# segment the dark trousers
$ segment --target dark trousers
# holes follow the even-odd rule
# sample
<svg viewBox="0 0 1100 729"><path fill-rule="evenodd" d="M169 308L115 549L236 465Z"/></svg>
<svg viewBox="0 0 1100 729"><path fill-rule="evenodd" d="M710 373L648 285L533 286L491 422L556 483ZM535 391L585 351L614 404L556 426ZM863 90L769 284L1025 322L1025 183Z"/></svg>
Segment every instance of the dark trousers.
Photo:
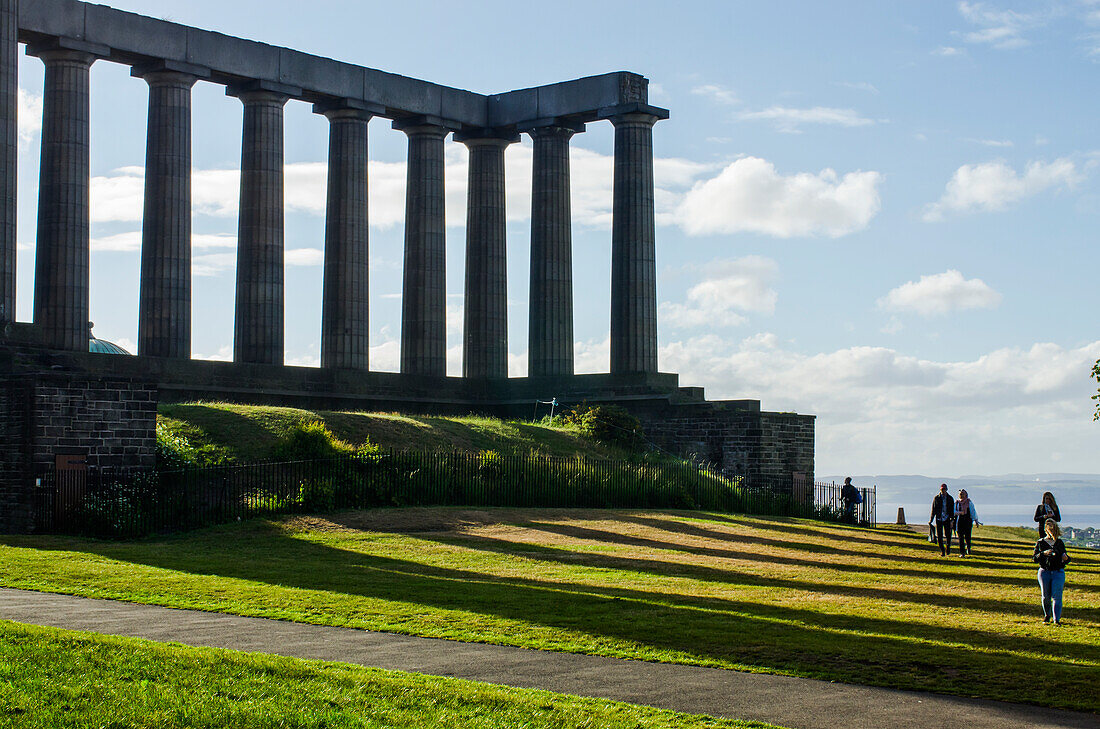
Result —
<svg viewBox="0 0 1100 729"><path fill-rule="evenodd" d="M952 530L952 523L950 520L942 521L938 518L936 519L937 541L942 554L946 555L951 550ZM945 539L946 541L946 549L945 546Z"/></svg>
<svg viewBox="0 0 1100 729"><path fill-rule="evenodd" d="M960 517L956 524L956 528L961 556L970 554L973 523L971 517Z"/></svg>

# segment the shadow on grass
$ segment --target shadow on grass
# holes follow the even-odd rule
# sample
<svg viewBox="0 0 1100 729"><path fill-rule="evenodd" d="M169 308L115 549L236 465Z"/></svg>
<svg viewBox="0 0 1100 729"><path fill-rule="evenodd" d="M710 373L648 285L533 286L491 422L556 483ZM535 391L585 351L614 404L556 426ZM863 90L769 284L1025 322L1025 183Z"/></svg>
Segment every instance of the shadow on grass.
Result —
<svg viewBox="0 0 1100 729"><path fill-rule="evenodd" d="M779 555L767 549L741 550L696 546L626 535L599 529L554 523L531 522L523 526L536 530L584 540L685 553L712 558L746 560L757 562L789 565L844 572L912 577L922 580L959 579L972 582L1030 587L1035 584L1035 577L1013 577L960 572L940 573L924 569L858 564L851 562L834 562ZM802 549L800 543L753 537L747 546L756 545L794 549ZM823 548L823 552L842 555L847 558L876 556L854 551ZM935 602L942 597L934 594L911 595L909 602ZM856 590L869 590L874 588L836 587L840 594L857 594ZM895 554L881 557L884 562L896 560ZM930 564L931 560L908 558L913 561ZM728 574L726 570L716 570L720 575ZM621 517L625 521L632 521L632 517ZM806 545L817 548L821 545ZM699 569L709 569L700 565Z"/></svg>
<svg viewBox="0 0 1100 729"><path fill-rule="evenodd" d="M526 556L570 566L582 566L647 573L659 577L685 578L720 584L782 588L843 597L855 597L1008 614L1026 618L1041 616L1040 607L986 598L975 598L959 592L936 592L931 590L919 593L880 587L842 585L791 579L778 576L761 576L708 566L633 557L620 557L603 553L577 552L536 544L495 539L472 535L450 537L419 533L419 538L506 555L519 553ZM1080 618L1100 622L1100 608L1074 606L1073 613ZM618 534L584 529L590 535L583 538L614 542ZM821 569L832 569L832 564L790 559L790 563ZM693 549L674 544L664 548L682 552L696 553ZM760 559L760 554L736 553L738 559ZM787 562L785 558L767 554L766 561ZM681 594L670 594L665 599L690 599ZM1027 586L1038 593L1037 583L1032 579ZM928 639L940 640L936 633L928 633ZM550 529L552 533L567 534L566 530ZM621 543L635 545L627 536ZM529 528L538 529L546 525L530 524ZM577 528L567 527L569 533ZM903 623L907 630L911 623ZM1100 658L1100 646L1096 655Z"/></svg>
<svg viewBox="0 0 1100 729"><path fill-rule="evenodd" d="M347 595L502 618L503 624L466 628L458 616L440 616L433 627L418 630L413 615L392 617L390 629L523 645L526 625L541 626L531 638L552 649L636 656L630 645L681 653L696 662L725 662L861 683L977 695L1098 710L1091 670L1065 662L1012 654L1015 649L1093 663L1100 661L1100 646L1037 638L1016 641L1010 636L980 631L954 631L902 620L821 612L811 609L728 598L670 594L639 589L494 575L357 552L291 536L277 527L255 522L238 527L213 530L195 539L121 545L68 539L42 548L81 551L117 560L198 575L211 575L331 594L337 607L331 609L322 595L301 595L302 607L319 622L352 620L364 606L339 604ZM811 582L774 580L646 560L620 559L479 537L436 539L437 542L577 566L611 568L745 585L772 585L828 594L832 588ZM200 589L189 588L183 600L209 609L286 615L286 594L272 596L269 605L254 597L243 606L232 605L232 588L222 587L204 596ZM993 600L961 604L951 599L949 606L1004 611L1005 604ZM856 589L852 593L893 600L889 591ZM165 603L160 584L148 587L152 602ZM1055 698L1044 688L1052 682L1063 689ZM947 673L960 680L944 683Z"/></svg>
<svg viewBox="0 0 1100 729"><path fill-rule="evenodd" d="M758 544L813 553L829 554L854 558L880 558L884 561L895 562L911 562L927 565L933 562L933 554L939 550L933 546L927 554L901 554L895 551L885 552L862 549L852 549L813 542L775 539L759 535L768 533L771 522L756 523L752 536L746 536L704 528L689 522L627 514L616 517L620 520L672 533L746 545ZM994 563L989 555L972 560L967 564L978 565L983 569L1003 569L1020 570L1024 563L1030 564L1030 551L1025 555L1017 549L1015 554L1004 555L1008 561ZM882 571L894 574L909 574L913 576L938 578L943 576L931 574L926 570L907 570L883 567ZM895 549L918 549L923 547L924 541L913 544L902 541L881 541L876 544ZM817 537L847 544L852 541L846 533L839 541L834 533L818 532ZM833 570L857 569L849 565L830 563ZM1000 581L1000 577L986 576L977 581Z"/></svg>

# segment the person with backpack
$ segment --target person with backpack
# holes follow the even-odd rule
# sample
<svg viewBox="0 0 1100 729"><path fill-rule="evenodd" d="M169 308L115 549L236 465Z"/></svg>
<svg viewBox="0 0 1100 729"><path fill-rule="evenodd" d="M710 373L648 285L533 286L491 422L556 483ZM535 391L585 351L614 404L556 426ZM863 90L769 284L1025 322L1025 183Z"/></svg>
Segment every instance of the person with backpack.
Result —
<svg viewBox="0 0 1100 729"><path fill-rule="evenodd" d="M859 491L852 483L851 477L846 477L844 484L841 490L841 499L843 507L843 513L844 521L850 523L856 523L855 509L858 504L862 503L862 496Z"/></svg>

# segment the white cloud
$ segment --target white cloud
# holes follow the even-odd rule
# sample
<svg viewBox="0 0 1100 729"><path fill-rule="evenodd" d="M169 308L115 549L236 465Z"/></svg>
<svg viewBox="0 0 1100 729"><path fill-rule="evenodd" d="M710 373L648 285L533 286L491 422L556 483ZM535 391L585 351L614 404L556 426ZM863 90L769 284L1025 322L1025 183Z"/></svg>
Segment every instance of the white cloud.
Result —
<svg viewBox="0 0 1100 729"><path fill-rule="evenodd" d="M691 89L692 94L706 97L719 104L732 105L738 104L739 100L734 92L730 89L720 85L712 84L704 84Z"/></svg>
<svg viewBox="0 0 1100 729"><path fill-rule="evenodd" d="M290 266L303 266L307 267L323 265L324 259L324 250L315 248L287 249L284 254L285 265Z"/></svg>
<svg viewBox="0 0 1100 729"><path fill-rule="evenodd" d="M911 311L924 316L943 315L953 311L984 308L996 308L1004 297L979 278L966 280L959 271L953 269L939 274L921 276L920 281L910 281L892 290L877 303L880 307L893 311Z"/></svg>
<svg viewBox="0 0 1100 729"><path fill-rule="evenodd" d="M956 47L942 46L933 50L931 54L947 57L960 55L964 52Z"/></svg>
<svg viewBox="0 0 1100 729"><path fill-rule="evenodd" d="M962 362L924 360L885 347L857 347L816 354L799 353L770 335L752 337L739 341L709 334L661 346L660 370L679 372L681 385L706 385L708 399L737 398L761 399L764 409L817 414L817 472L861 471L874 473L1043 471L1054 449L1076 453L1082 471L1095 465L1095 432L1089 429L1095 383L1087 375L1100 353L1100 340L1074 349L1044 342L1027 348L1005 348Z"/></svg>
<svg viewBox="0 0 1100 729"><path fill-rule="evenodd" d="M41 130L42 110L42 97L19 88L17 96L17 123L19 143L20 148L27 149L34 138Z"/></svg>
<svg viewBox="0 0 1100 729"><path fill-rule="evenodd" d="M958 168L948 183L940 200L926 207L923 217L926 222L942 221L948 213L959 213L1003 210L1013 203L1048 189L1071 188L1083 179L1074 162L1067 158L1060 158L1048 163L1037 161L1029 162L1022 176L1002 161L963 165Z"/></svg>
<svg viewBox="0 0 1100 729"><path fill-rule="evenodd" d="M878 94L879 92L878 88L872 84L867 82L836 82L835 85L855 90L868 92L874 94Z"/></svg>
<svg viewBox="0 0 1100 729"><path fill-rule="evenodd" d="M660 307L660 322L671 327L725 327L742 325L748 319L738 312L753 312L774 313L778 293L769 286L776 276L778 267L774 260L759 256L749 256L740 259L727 261L714 261L701 268L707 273L703 280L688 290L685 303L663 302Z"/></svg>
<svg viewBox="0 0 1100 729"><path fill-rule="evenodd" d="M676 210L675 219L688 234L695 235L722 233L752 232L781 237L822 235L837 237L865 228L880 208L878 187L882 179L879 173L873 171L848 173L842 176L828 168L817 174L802 173L786 176L779 174L772 163L756 157L745 157L730 164L718 176L694 185Z"/></svg>
<svg viewBox="0 0 1100 729"><path fill-rule="evenodd" d="M193 256L192 261L192 275L198 277L208 277L217 276L227 270L235 267L236 263L236 253L218 253Z"/></svg>
<svg viewBox="0 0 1100 729"><path fill-rule="evenodd" d="M737 117L742 120L765 120L775 122L778 129L787 132L795 132L799 130L800 125L811 124L837 125L845 127L859 127L875 124L874 120L864 117L854 110L828 107L796 108L773 106L763 110L742 112Z"/></svg>
<svg viewBox="0 0 1100 729"><path fill-rule="evenodd" d="M573 224L600 229L611 228L614 157L575 146L571 148ZM144 168L130 165L91 179L91 222L140 222L143 216ZM403 224L405 211L406 163L373 161L369 163L369 218L372 229L387 229ZM194 215L217 218L235 218L238 213L240 175L238 170L196 170L191 173ZM326 207L327 171L326 163L310 162L285 165L285 212L324 216ZM686 189L701 175L713 169L713 165L676 158L658 158L654 160L656 210L660 224L668 224ZM528 144L512 146L506 154L507 214L509 222L529 220L531 201L532 149ZM467 153L461 144L447 144L445 162L445 214L449 227L465 226L467 174Z"/></svg>
<svg viewBox="0 0 1100 729"><path fill-rule="evenodd" d="M1002 148L1013 147L1014 143L1010 140L981 139L973 138L968 138L963 141L966 141L990 147Z"/></svg>
<svg viewBox="0 0 1100 729"><path fill-rule="evenodd" d="M985 44L1001 50L1009 50L1021 48L1029 45L1029 41L1023 37L1023 33L1041 22L1039 15L993 8L984 3L968 2L964 0L959 3L959 12L971 24L978 26L977 30L962 34L967 43Z"/></svg>
<svg viewBox="0 0 1100 729"><path fill-rule="evenodd" d="M123 252L138 251L141 247L142 235L141 231L133 231L104 237L92 238L90 242L91 250L95 252Z"/></svg>

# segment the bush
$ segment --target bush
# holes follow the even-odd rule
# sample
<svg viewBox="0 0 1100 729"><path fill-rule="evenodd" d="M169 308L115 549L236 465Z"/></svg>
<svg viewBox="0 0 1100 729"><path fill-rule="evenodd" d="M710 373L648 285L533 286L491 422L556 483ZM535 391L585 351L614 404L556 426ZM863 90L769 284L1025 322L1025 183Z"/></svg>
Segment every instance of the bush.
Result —
<svg viewBox="0 0 1100 729"><path fill-rule="evenodd" d="M632 449L641 449L645 443L644 434L640 421L624 409L613 405L590 405L583 403L566 411L561 417L561 423L568 427L572 427L582 434L604 444Z"/></svg>
<svg viewBox="0 0 1100 729"><path fill-rule="evenodd" d="M171 431L165 424L158 422L155 427L155 462L157 471L179 470L196 464L195 450L186 438Z"/></svg>
<svg viewBox="0 0 1100 729"><path fill-rule="evenodd" d="M316 420L298 424L281 438L272 448L272 459L278 461L292 461L323 460L350 455L356 452L355 448L335 437L323 422Z"/></svg>

